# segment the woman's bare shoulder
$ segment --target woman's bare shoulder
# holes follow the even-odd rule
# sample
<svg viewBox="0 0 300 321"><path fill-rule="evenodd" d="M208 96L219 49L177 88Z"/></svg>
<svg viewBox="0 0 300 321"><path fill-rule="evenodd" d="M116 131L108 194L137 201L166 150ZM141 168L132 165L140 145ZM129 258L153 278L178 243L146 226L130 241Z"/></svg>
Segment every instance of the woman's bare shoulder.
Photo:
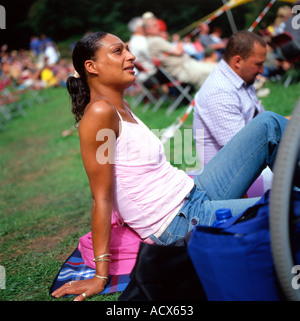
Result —
<svg viewBox="0 0 300 321"><path fill-rule="evenodd" d="M79 131L83 131L86 129L90 131L94 128L98 130L102 128L110 128L114 130L118 124L119 119L115 107L110 104L106 99L100 99L87 105L83 116L80 122L79 127Z"/></svg>
<svg viewBox="0 0 300 321"><path fill-rule="evenodd" d="M106 100L104 99L100 99L98 100L88 104L85 110L84 114L85 115L83 116L95 118L93 117L110 118L114 118L115 115L116 117L116 108Z"/></svg>

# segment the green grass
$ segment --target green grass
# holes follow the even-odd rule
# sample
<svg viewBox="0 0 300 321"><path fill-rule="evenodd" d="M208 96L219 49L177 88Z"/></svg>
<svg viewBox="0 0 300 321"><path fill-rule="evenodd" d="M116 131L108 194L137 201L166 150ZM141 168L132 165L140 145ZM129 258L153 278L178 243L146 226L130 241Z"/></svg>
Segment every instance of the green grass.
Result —
<svg viewBox="0 0 300 321"><path fill-rule="evenodd" d="M298 98L300 98L300 83L293 84L286 88L276 82L269 82L263 87L270 88L270 95L266 97L261 99L262 103L266 110L272 111L284 116L290 116L294 108Z"/></svg>
<svg viewBox="0 0 300 321"><path fill-rule="evenodd" d="M4 266L6 273L6 289L0 289L0 300L13 301L22 301L29 300L42 301L57 300L50 297L48 292L53 280L62 264L77 245L79 237L87 233L90 229L90 213L92 205L88 181L82 163L80 154L78 136L76 130L72 136L62 137L63 130L72 128L74 123L70 110L70 103L65 88L54 88L43 91L41 95L47 100L43 103L32 103L26 109L27 117L17 117L7 124L7 129L0 133L0 166L1 170L0 183L0 265ZM286 89L277 83L268 83L266 87L271 88L271 94L262 101L267 110L271 110L286 116L291 113L298 97L300 86L295 84ZM133 111L151 128L161 129L167 127L184 114L186 106L181 106L171 115L167 117L164 106L155 113L150 110L143 114L141 105ZM117 300L118 294L97 296L88 300ZM192 113L190 115L180 130L192 128ZM186 163L178 166L183 169L187 168ZM174 143L170 149L174 150ZM70 298L60 300L72 300Z"/></svg>

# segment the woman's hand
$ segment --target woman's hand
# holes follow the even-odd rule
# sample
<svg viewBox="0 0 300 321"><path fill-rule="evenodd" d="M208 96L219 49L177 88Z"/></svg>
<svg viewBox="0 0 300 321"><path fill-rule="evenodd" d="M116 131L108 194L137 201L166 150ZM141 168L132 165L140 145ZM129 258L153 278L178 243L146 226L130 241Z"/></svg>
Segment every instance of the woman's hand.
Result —
<svg viewBox="0 0 300 321"><path fill-rule="evenodd" d="M51 295L57 298L58 298L62 297L66 295L79 295L73 300L76 301L82 301L87 297L89 297L97 294L103 291L105 287L106 283L105 281L95 277L93 277L93 278L85 280L77 281L72 281L68 282L56 290Z"/></svg>

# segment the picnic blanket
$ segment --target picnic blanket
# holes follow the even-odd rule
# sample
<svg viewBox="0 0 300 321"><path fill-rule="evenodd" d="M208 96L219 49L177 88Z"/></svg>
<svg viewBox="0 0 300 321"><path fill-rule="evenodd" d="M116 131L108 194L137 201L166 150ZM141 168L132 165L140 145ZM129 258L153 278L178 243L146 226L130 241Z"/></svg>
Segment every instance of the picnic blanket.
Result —
<svg viewBox="0 0 300 321"><path fill-rule="evenodd" d="M50 289L50 294L60 287L66 283L70 281L82 280L91 278L95 275L95 270L89 267L85 264L80 252L77 247L63 264L56 277ZM100 294L107 294L111 293L124 291L130 280L129 274L125 274L121 275L111 275L108 284L104 290Z"/></svg>
<svg viewBox="0 0 300 321"><path fill-rule="evenodd" d="M109 271L110 277L109 282L104 291L98 294L104 294L123 291L126 287L130 280L129 275L135 264L138 251L141 240L137 234L121 221L117 213L113 210L111 217L111 238L110 251L112 255L110 258L111 260ZM93 277L95 273L95 262L92 261L94 257L91 232L88 232L87 234L79 238L78 246L63 264L56 277L50 289L50 294L58 288L69 281L89 279Z"/></svg>
<svg viewBox="0 0 300 321"><path fill-rule="evenodd" d="M110 275L117 275L126 274L130 273L134 266L136 260L137 254L141 240L137 234L135 233L125 225L118 225L112 223L111 235L110 250L111 255L110 259L109 272ZM93 261L94 255L91 231L85 235L79 238L78 248L85 263L89 268L96 269L95 262Z"/></svg>

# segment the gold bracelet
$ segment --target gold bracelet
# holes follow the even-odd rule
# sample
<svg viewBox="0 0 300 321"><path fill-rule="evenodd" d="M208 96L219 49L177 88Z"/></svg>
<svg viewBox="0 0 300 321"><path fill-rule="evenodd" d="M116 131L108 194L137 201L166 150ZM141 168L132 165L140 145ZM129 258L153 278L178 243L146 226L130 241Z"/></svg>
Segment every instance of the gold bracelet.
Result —
<svg viewBox="0 0 300 321"><path fill-rule="evenodd" d="M109 279L109 278L104 276L100 276L96 274L94 276L98 278L106 281L106 285L108 283Z"/></svg>
<svg viewBox="0 0 300 321"><path fill-rule="evenodd" d="M93 261L95 262L100 260L98 259L103 259L105 257L111 256L111 254L104 254L99 256L94 258Z"/></svg>
<svg viewBox="0 0 300 321"><path fill-rule="evenodd" d="M92 260L95 262L111 262L111 260L109 259L102 259L96 258Z"/></svg>

